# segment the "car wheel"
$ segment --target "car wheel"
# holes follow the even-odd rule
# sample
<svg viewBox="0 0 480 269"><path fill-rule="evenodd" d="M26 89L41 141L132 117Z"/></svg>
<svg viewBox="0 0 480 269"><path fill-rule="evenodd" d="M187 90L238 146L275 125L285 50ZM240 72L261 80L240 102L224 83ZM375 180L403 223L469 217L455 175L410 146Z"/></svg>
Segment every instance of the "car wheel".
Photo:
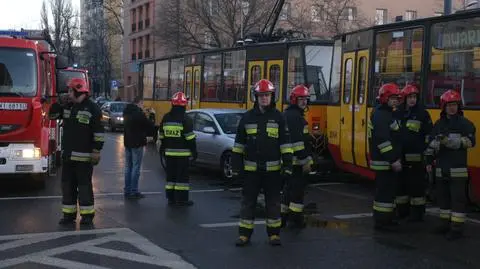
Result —
<svg viewBox="0 0 480 269"><path fill-rule="evenodd" d="M232 154L229 150L222 155L221 162L221 167L222 175L223 179L227 181L231 181L233 180L232 167Z"/></svg>
<svg viewBox="0 0 480 269"><path fill-rule="evenodd" d="M165 155L164 151L159 151L160 158L160 162L162 167L166 172L166 162Z"/></svg>

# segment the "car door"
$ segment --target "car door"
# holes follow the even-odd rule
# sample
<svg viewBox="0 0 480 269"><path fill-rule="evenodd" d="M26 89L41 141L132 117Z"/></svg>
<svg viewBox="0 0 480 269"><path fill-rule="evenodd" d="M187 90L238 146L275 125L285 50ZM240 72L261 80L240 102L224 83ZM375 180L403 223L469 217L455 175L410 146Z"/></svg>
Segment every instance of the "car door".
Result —
<svg viewBox="0 0 480 269"><path fill-rule="evenodd" d="M217 159L216 152L218 147L219 147L218 143L219 137L219 131L212 117L206 113L198 112L195 117L194 126L194 131L197 136L197 148L198 156L197 160L199 163L210 164L218 164ZM211 127L216 133L209 133L205 132L205 127Z"/></svg>

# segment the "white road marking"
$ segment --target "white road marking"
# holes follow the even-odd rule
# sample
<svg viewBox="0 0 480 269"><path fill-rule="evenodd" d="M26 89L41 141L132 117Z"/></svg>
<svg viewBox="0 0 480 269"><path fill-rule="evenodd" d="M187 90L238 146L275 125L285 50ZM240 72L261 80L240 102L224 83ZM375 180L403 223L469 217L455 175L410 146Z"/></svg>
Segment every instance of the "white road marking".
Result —
<svg viewBox="0 0 480 269"><path fill-rule="evenodd" d="M203 228L210 228L229 227L237 227L239 224L238 220L237 222L229 222L219 223L203 224L198 225ZM253 224L260 225L266 225L265 220L258 220L253 222L255 223Z"/></svg>
<svg viewBox="0 0 480 269"><path fill-rule="evenodd" d="M108 269L108 267L95 266L87 263L87 261L82 262L70 261L63 258L55 258L55 256L73 251L77 251L91 253L97 255L107 256L129 261L181 269L195 269L196 267L185 261L179 256L155 245L145 238L131 230L126 228L82 231L56 232L50 233L24 234L0 236L0 240L16 240L16 241L0 244L0 249L3 250L15 248L21 246L27 246L39 242L60 238L66 236L86 234L104 234L115 233L112 235L107 235L103 237L63 246L27 254L20 257L13 258L0 261L0 268L4 268L21 264L28 262L34 262L64 268L87 269ZM139 254L103 248L96 245L112 241L121 241L130 244L143 251L146 255Z"/></svg>
<svg viewBox="0 0 480 269"><path fill-rule="evenodd" d="M101 171L100 173L109 174L124 174L124 170L109 170L105 171ZM151 170L145 169L141 169L140 172L141 173L149 173L153 171Z"/></svg>
<svg viewBox="0 0 480 269"><path fill-rule="evenodd" d="M56 196L27 196L21 197L23 196L17 197L2 197L1 196L0 201L17 200L31 200L52 199L60 199L62 198L61 194ZM208 189L192 190L189 192L194 193L206 193L217 192L234 191L238 191L242 189L243 188L231 188L229 189ZM116 196L122 196L125 194L122 192L113 192L111 193L98 193L94 194L95 198L105 197ZM142 192L143 194L148 195L160 195L165 193L163 192L158 191L155 191L151 192Z"/></svg>

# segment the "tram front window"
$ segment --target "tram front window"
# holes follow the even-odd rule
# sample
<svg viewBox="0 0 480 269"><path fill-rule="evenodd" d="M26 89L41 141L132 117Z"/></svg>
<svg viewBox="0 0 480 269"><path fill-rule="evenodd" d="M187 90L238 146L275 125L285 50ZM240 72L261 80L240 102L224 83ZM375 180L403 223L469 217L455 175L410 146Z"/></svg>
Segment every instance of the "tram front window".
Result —
<svg viewBox="0 0 480 269"><path fill-rule="evenodd" d="M333 47L329 46L306 46L305 50L306 68L307 80L306 84L310 85L311 96L310 99L312 101L329 101L329 91L328 87L330 79L331 60L332 60Z"/></svg>

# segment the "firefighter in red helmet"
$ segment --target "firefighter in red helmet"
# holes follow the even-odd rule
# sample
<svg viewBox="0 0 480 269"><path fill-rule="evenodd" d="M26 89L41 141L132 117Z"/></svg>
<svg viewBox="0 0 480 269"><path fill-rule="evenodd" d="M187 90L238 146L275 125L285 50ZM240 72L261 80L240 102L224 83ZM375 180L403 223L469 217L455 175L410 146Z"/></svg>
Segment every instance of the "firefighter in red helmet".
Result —
<svg viewBox="0 0 480 269"><path fill-rule="evenodd" d="M292 149L287 126L283 114L275 108L275 87L269 80L261 79L253 88L255 103L254 108L246 112L240 121L232 151L233 172L236 176L240 175L243 180L243 196L240 215L239 236L236 242L237 247L249 244L254 226L254 219L257 197L263 188L266 204L266 216L267 232L270 244L275 246L281 244L280 237L281 220L280 215L280 194L283 183L280 174L291 175Z"/></svg>
<svg viewBox="0 0 480 269"><path fill-rule="evenodd" d="M166 196L169 205L185 206L189 206L193 205L193 201L189 200L189 194L190 188L188 171L189 161L194 161L197 157L196 140L196 136L193 130L193 124L191 119L185 113L188 100L183 92L178 92L173 95L171 101L172 107L170 111L163 116L158 132L158 137L161 141L161 153L165 155L166 165L167 181L165 186L166 192Z"/></svg>
<svg viewBox="0 0 480 269"><path fill-rule="evenodd" d="M57 103L53 104L49 112L50 119L63 119L63 149L62 188L62 206L63 217L60 221L60 224L73 224L77 216L77 197L81 218L81 224L89 225L93 223L93 219L95 214L92 182L93 166L99 163L101 150L104 142L104 130L101 124L101 112L97 105L88 98L89 93L89 89L85 79L79 78L72 78L69 82L68 103Z"/></svg>
<svg viewBox="0 0 480 269"><path fill-rule="evenodd" d="M381 86L377 99L379 103L372 114L369 124L368 136L370 149L369 150L371 156L370 167L376 174L376 187L375 198L373 206L375 229L380 230L391 230L394 226L395 198L396 194L398 173L402 170L401 153L400 122L393 116L394 110L399 104L401 97L401 93L397 85L393 83L388 83Z"/></svg>
<svg viewBox="0 0 480 269"><path fill-rule="evenodd" d="M304 228L304 223L303 209L304 207L304 193L307 182L307 176L311 169L313 162L311 154L311 147L308 123L304 117L304 113L307 108L310 95L309 90L305 85L297 85L292 90L290 94L290 104L284 113L289 130L293 153L292 164L293 162L293 173L292 177L287 177L284 187L281 206L282 220L282 226L288 224L293 228Z"/></svg>
<svg viewBox="0 0 480 269"><path fill-rule="evenodd" d="M467 163L467 150L475 146L476 141L475 138L476 129L472 122L463 116L461 95L456 91L452 90L448 90L440 97L440 106L442 111L440 115L440 119L435 122L433 129L429 137L429 145L425 153L427 161L427 171L431 171L433 162L435 160L436 169L435 173L436 177L436 182L437 198L440 209L441 224L435 229L435 233L444 234L448 240L454 240L463 236L463 228L466 217L466 211L467 199L465 191L468 178Z"/></svg>
<svg viewBox="0 0 480 269"><path fill-rule="evenodd" d="M413 85L406 85L402 90L402 94L404 101L401 107L401 131L403 158L403 170L399 178L396 201L396 209L399 219L409 216L409 221L422 221L425 212L426 196L425 198L427 183L423 158L423 153L427 147L426 138L430 133L432 129L432 123L430 115L426 109L419 103L419 91L417 87Z"/></svg>

